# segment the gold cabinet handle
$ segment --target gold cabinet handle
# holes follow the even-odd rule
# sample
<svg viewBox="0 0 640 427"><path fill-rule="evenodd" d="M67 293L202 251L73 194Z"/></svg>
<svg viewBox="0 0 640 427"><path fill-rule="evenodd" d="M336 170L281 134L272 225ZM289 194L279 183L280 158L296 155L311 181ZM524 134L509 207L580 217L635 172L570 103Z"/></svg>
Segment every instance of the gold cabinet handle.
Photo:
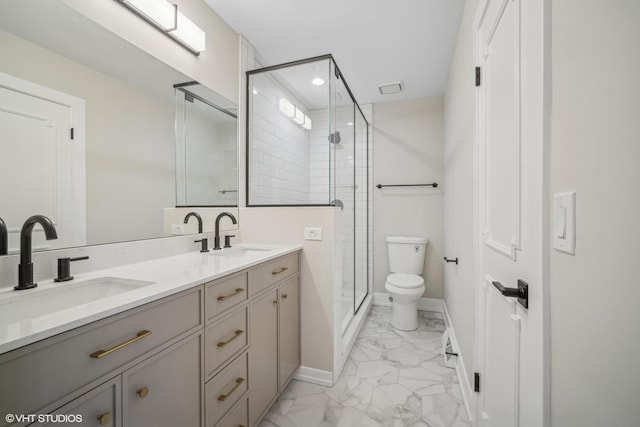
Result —
<svg viewBox="0 0 640 427"><path fill-rule="evenodd" d="M282 299L287 299L288 295L287 294L283 294L282 297Z"/></svg>
<svg viewBox="0 0 640 427"><path fill-rule="evenodd" d="M237 390L237 388L246 380L243 378L237 378L236 381L236 385L226 394L222 394L216 399L223 402Z"/></svg>
<svg viewBox="0 0 640 427"><path fill-rule="evenodd" d="M237 338L245 332L242 330L236 330L234 335L229 339L226 341L222 341L217 343L217 347L224 347L231 342Z"/></svg>
<svg viewBox="0 0 640 427"><path fill-rule="evenodd" d="M149 391L148 387L142 387L142 388L136 391L136 392L139 396L139 397L143 399L147 397L149 393Z"/></svg>
<svg viewBox="0 0 640 427"><path fill-rule="evenodd" d="M280 274L284 272L289 269L287 267L283 267L277 270L272 271L271 275L276 275Z"/></svg>
<svg viewBox="0 0 640 427"><path fill-rule="evenodd" d="M225 301L225 300L241 293L245 291L244 290L243 288L236 288L235 291L229 294L225 295L218 296L217 299L219 301Z"/></svg>
<svg viewBox="0 0 640 427"><path fill-rule="evenodd" d="M126 347L138 341L139 341L148 336L151 335L151 331L146 330L142 330L136 334L136 336L128 340L109 349L105 350L99 350L91 354L89 357L99 359Z"/></svg>
<svg viewBox="0 0 640 427"><path fill-rule="evenodd" d="M100 425L106 425L110 423L112 419L112 417L111 413L107 412L106 412L97 417L98 420Z"/></svg>
<svg viewBox="0 0 640 427"><path fill-rule="evenodd" d="M278 300L276 298L274 301L273 299L273 304L277 304L276 305L278 304Z"/></svg>

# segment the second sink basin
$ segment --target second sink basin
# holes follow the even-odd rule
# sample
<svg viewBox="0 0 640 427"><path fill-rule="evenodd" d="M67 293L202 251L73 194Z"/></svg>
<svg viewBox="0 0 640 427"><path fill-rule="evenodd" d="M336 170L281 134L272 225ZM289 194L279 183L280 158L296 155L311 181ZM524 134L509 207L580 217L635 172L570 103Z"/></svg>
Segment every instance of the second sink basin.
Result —
<svg viewBox="0 0 640 427"><path fill-rule="evenodd" d="M262 254L269 251L274 250L274 247L266 245L240 245L230 248L224 248L220 250L212 250L209 254L216 256L243 257L248 255L257 254Z"/></svg>
<svg viewBox="0 0 640 427"><path fill-rule="evenodd" d="M19 295L11 294L0 300L0 323L13 323L54 313L60 311L141 288L153 284L153 282L114 277L102 277L79 282L51 285L46 288L37 288L32 291L20 291L25 293Z"/></svg>

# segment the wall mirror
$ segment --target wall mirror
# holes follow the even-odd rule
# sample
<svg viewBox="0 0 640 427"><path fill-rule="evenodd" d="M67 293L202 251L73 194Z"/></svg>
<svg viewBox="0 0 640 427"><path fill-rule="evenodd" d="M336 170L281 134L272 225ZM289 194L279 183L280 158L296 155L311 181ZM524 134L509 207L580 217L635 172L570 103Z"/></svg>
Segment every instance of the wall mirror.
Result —
<svg viewBox="0 0 640 427"><path fill-rule="evenodd" d="M0 169L0 216L9 228L9 254L18 252L20 228L27 216L43 213L53 220L58 230L58 240L46 241L39 226L34 229L34 249L51 249L163 237L172 234L171 224L178 222L195 206L216 206L237 216L237 104L198 84L180 85L192 79L150 56L57 0L0 0L0 128L4 137L0 140L3 165ZM208 208L200 211L206 222L213 222L215 211ZM197 232L197 225L189 223L187 232ZM185 98L185 90L192 94Z"/></svg>

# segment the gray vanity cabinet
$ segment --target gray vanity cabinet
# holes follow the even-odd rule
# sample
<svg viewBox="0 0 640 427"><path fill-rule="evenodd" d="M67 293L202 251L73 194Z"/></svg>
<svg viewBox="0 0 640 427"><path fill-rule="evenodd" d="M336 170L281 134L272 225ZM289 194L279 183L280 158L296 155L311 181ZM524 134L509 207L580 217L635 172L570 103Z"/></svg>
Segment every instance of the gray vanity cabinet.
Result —
<svg viewBox="0 0 640 427"><path fill-rule="evenodd" d="M300 326L299 303L299 280L297 276L284 282L279 288L279 366L279 391L282 391L297 369L300 365Z"/></svg>
<svg viewBox="0 0 640 427"><path fill-rule="evenodd" d="M278 333L278 293L275 289L252 301L250 311L250 330L251 328L249 370L250 388L249 417L251 426L255 425L269 405L274 399L278 393L278 343L277 339Z"/></svg>
<svg viewBox="0 0 640 427"><path fill-rule="evenodd" d="M183 340L131 368L122 374L123 391L123 411L124 425L131 427L143 426L166 427L201 427L203 416L201 412L202 382L201 356L202 352L202 332Z"/></svg>
<svg viewBox="0 0 640 427"><path fill-rule="evenodd" d="M249 373L250 385L249 408L249 426L255 426L286 385L300 364L300 342L299 289L299 255L295 253L261 265L249 271L249 287L252 298L250 308Z"/></svg>
<svg viewBox="0 0 640 427"><path fill-rule="evenodd" d="M56 419L50 420L42 420L45 422L35 422L29 427L68 427L81 425L86 426L96 426L121 427L121 385L120 376L113 379L97 387L60 408L51 414ZM67 422L61 422L61 418L67 420Z"/></svg>

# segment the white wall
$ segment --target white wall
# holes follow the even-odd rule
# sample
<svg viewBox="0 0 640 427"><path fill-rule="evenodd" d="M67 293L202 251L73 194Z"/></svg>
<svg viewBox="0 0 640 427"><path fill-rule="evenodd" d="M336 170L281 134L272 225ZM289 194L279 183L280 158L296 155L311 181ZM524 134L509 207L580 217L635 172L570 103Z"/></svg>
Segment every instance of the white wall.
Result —
<svg viewBox="0 0 640 427"><path fill-rule="evenodd" d="M640 119L640 48L640 3L636 0L565 0L552 2L552 51L551 192L577 191L577 231L576 254L572 256L551 250L550 270L552 353L552 398L551 413L553 426L637 426L640 422L640 369L637 364L640 351L640 290L637 267L640 256L640 200L638 189L640 181Z"/></svg>
<svg viewBox="0 0 640 427"><path fill-rule="evenodd" d="M373 189L374 251L374 292L385 292L384 285L388 272L387 252L385 239L387 235L421 235L429 238L425 264L426 297L443 298L443 263L444 249L443 226L443 193L447 189L442 185L443 171L443 97L432 97L412 100L374 104L373 138L375 142L373 157L373 184L412 184L438 182L439 188L424 187L412 189L403 188Z"/></svg>
<svg viewBox="0 0 640 427"><path fill-rule="evenodd" d="M240 215L242 219L241 230L241 242L276 244L280 243L297 244L304 246L301 261L301 348L302 366L333 373L335 305L334 299L336 279L335 274L340 272L340 268L335 265L339 261L335 255L335 229L339 222L339 209L331 207L262 207L258 208L240 208ZM304 240L304 227L322 227L323 241Z"/></svg>
<svg viewBox="0 0 640 427"><path fill-rule="evenodd" d="M472 26L478 0L467 0L465 6L448 80L444 100L444 189L444 232L445 238L444 255L450 258L459 258L459 265L450 263L445 266L444 295L445 301L462 355L465 361L470 383L473 375L471 368L474 357L475 335L475 305L473 233L473 155L475 88L473 78L474 63Z"/></svg>

